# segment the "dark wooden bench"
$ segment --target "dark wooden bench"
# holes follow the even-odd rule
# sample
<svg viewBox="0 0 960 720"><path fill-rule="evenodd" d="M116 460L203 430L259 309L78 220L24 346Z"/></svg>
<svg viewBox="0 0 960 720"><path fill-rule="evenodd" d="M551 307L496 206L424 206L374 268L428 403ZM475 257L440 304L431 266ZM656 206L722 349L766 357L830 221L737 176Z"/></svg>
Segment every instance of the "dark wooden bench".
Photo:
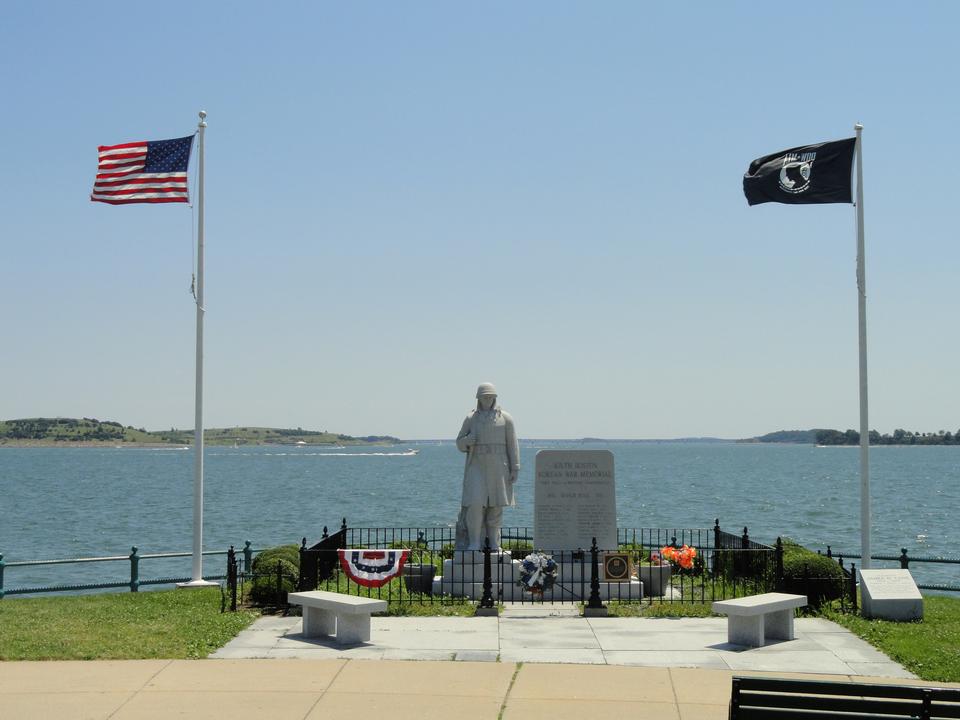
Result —
<svg viewBox="0 0 960 720"><path fill-rule="evenodd" d="M843 681L815 681L735 676L732 680L732 690L729 715L730 720L777 720L781 719L800 720L836 719L863 720L914 718L925 720L940 718L960 718L960 688L927 687L923 686L862 683Z"/></svg>

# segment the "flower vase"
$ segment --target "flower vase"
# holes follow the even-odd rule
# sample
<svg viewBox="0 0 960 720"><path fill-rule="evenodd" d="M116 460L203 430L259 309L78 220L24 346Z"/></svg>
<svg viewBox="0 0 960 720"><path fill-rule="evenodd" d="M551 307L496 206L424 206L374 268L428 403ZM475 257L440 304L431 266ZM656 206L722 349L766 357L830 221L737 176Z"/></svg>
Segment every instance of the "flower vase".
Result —
<svg viewBox="0 0 960 720"><path fill-rule="evenodd" d="M663 596L670 583L670 579L672 574L672 565L668 564L654 565L641 564L638 570L638 578L643 584L643 591L646 596Z"/></svg>

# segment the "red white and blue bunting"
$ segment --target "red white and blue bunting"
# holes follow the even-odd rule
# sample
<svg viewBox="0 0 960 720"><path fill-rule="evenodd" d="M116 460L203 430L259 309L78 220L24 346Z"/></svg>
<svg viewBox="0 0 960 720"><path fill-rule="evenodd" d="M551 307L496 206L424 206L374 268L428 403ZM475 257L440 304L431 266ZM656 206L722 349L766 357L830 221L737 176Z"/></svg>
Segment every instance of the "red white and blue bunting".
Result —
<svg viewBox="0 0 960 720"><path fill-rule="evenodd" d="M403 567L409 556L409 550L402 550L370 549L366 550L348 549L338 549L339 557L342 569L353 582L366 587L380 587L401 573Z"/></svg>

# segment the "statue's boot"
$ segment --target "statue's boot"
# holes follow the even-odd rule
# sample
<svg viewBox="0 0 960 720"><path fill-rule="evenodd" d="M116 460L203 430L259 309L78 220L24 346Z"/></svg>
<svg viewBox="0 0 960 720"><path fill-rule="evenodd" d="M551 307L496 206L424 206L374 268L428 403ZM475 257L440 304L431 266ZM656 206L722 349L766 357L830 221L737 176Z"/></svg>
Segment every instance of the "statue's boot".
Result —
<svg viewBox="0 0 960 720"><path fill-rule="evenodd" d="M502 507L487 507L484 513L484 542L488 539L492 550L497 551L501 549L501 532L503 509Z"/></svg>

